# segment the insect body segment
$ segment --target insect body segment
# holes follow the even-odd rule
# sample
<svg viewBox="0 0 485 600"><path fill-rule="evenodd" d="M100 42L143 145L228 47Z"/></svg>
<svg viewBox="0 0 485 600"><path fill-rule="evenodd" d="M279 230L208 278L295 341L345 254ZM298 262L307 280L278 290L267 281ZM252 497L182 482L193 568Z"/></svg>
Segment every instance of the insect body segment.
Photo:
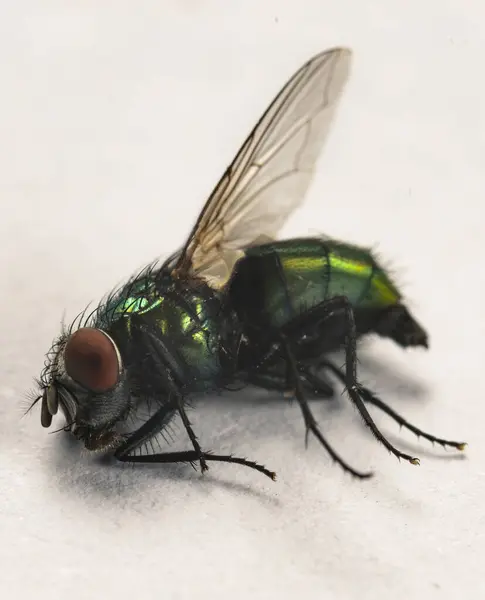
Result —
<svg viewBox="0 0 485 600"><path fill-rule="evenodd" d="M439 439L414 427L358 382L356 372L356 341L371 333L390 338L403 347L427 346L427 334L407 309L396 285L367 249L322 237L275 241L277 234L292 212L302 204L320 153L323 148L350 69L351 51L338 47L314 56L294 74L269 106L212 192L183 247L162 264L149 266L119 290L109 295L91 315L75 323L54 342L39 382L42 426L49 427L60 406L66 418L65 430L72 432L91 451L112 452L119 461L154 463L198 462L203 472L211 461L245 465L274 479L275 473L252 460L205 451L193 428L186 410L188 402L201 393L223 391L235 383L251 384L295 396L302 413L306 434L312 433L341 468L361 478L370 475L352 468L327 442L313 416L307 397L332 396L333 390L329 374L345 385L349 397L376 439L396 456L417 465L419 460L396 449L375 425L366 405L378 407L403 426L432 441L461 450L465 444ZM159 452L155 442L177 413L181 419L192 449L179 452ZM345 350L345 369L337 368L326 355L340 347Z"/></svg>
<svg viewBox="0 0 485 600"><path fill-rule="evenodd" d="M304 238L274 242L248 249L244 258L237 264L230 286L231 297L242 319L260 326L282 327L290 320L325 300L337 296L345 296L355 309L379 311L398 304L401 297L397 289L385 271L377 264L369 251L341 242L316 238Z"/></svg>

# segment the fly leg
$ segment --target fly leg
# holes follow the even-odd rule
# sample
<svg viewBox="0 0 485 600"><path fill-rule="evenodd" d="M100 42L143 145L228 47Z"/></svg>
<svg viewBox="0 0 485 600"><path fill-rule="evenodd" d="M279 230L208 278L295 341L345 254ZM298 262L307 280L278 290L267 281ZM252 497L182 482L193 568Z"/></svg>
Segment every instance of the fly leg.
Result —
<svg viewBox="0 0 485 600"><path fill-rule="evenodd" d="M194 451L183 451L179 452L156 454L141 456L131 456L117 459L135 463L178 463L180 462L189 463L194 467L194 462L200 459L199 454ZM217 455L210 453L202 453L205 460L210 461L233 463L249 467L265 475L274 481L276 480L276 473L269 470L262 465L252 461L243 458L235 457L231 455Z"/></svg>
<svg viewBox="0 0 485 600"><path fill-rule="evenodd" d="M364 479L372 476L372 472L364 473L360 472L354 469L339 456L325 439L319 429L316 421L305 398L304 394L297 363L291 348L290 343L284 334L281 334L281 342L287 359L292 382L294 386L294 393L302 412L306 428L306 434L305 441L307 444L308 438L308 434L310 430L323 446L334 461L336 462L347 472L358 478Z"/></svg>
<svg viewBox="0 0 485 600"><path fill-rule="evenodd" d="M148 329L144 329L146 347L151 350L151 355L160 361L160 366L157 370L158 375L162 378L162 388L168 392L170 400L168 406L171 406L171 410L179 413L193 447L193 451L147 455L143 457L130 457L130 461L135 462L188 462L199 461L202 473L208 470L207 461L233 462L251 467L274 479L275 474L258 464L244 459L229 456L213 455L202 450L185 410L183 396L169 368L171 361L169 353L160 339ZM144 435L144 428L149 427L153 419L154 427L151 434L161 430L159 426L157 430L157 413L152 417L137 431L132 435L136 436L140 431ZM159 419L163 418L164 406L159 412Z"/></svg>
<svg viewBox="0 0 485 600"><path fill-rule="evenodd" d="M194 468L194 463L202 457L206 461L213 461L239 464L254 469L275 480L276 474L255 462L228 455L217 455L199 450L152 454L146 455L134 455L130 453L138 449L167 425L179 409L178 401L173 399L159 410L138 429L126 439L122 445L115 450L115 457L121 462L144 463L170 463L189 462Z"/></svg>
<svg viewBox="0 0 485 600"><path fill-rule="evenodd" d="M248 382L256 386L266 389L279 391L285 394L289 392L288 378L281 375L270 372L251 374L248 378ZM305 391L310 393L315 397L327 399L333 397L334 393L333 389L330 384L323 380L319 380L317 384L313 378L313 374L306 371L299 373L305 387Z"/></svg>
<svg viewBox="0 0 485 600"><path fill-rule="evenodd" d="M402 427L406 428L413 433L419 438L422 437L433 443L437 443L444 447L452 447L462 451L466 448L466 443L462 442L457 442L443 439L427 433L408 422L401 416L384 402L373 394L368 388L361 386L360 391L364 401L377 407L389 416ZM341 370L328 360L323 360L318 365L322 367L330 370L341 382L345 384L345 377Z"/></svg>
<svg viewBox="0 0 485 600"><path fill-rule="evenodd" d="M183 398L178 394L176 394L177 407L183 423L194 449L199 461L202 473L208 470L207 463L204 454L206 454L202 451L201 447L189 420L184 407Z"/></svg>
<svg viewBox="0 0 485 600"><path fill-rule="evenodd" d="M197 454L202 472L208 471L208 467L201 448L184 407L184 400L171 373L171 369L166 367L171 366L171 359L165 346L149 328L144 330L145 338L145 344L151 351L152 356L157 358L160 362L160 368L157 369L159 376L162 380L162 389L167 390L170 395L174 400L178 414L179 413L195 452Z"/></svg>
<svg viewBox="0 0 485 600"><path fill-rule="evenodd" d="M321 376L317 377L313 374L307 366L302 368L299 368L300 374L303 380L306 385L305 389L313 394L314 397L329 399L334 397L334 390L330 382L329 382Z"/></svg>
<svg viewBox="0 0 485 600"><path fill-rule="evenodd" d="M307 402L303 389L303 383L307 383L316 395L332 396L333 392L331 386L320 381L318 390L314 387L314 382L305 379L305 374L300 371L289 342L284 332L279 333L275 332L274 337L279 342L274 342L269 350L260 360L258 369L256 373L250 373L248 377L249 382L267 389L277 389L286 393L291 392L291 396L296 397L303 415L306 428L305 442L308 443L308 434L310 430L326 450L332 459L341 466L343 470L358 478L369 478L373 473L363 473L354 469L341 458L323 436ZM270 361L276 358L281 358L281 349L283 345L286 361L286 370L285 375L271 373Z"/></svg>
<svg viewBox="0 0 485 600"><path fill-rule="evenodd" d="M324 336L325 332L321 325L330 317L338 313L343 313L346 323L346 334L345 351L346 355L344 381L348 395L376 439L384 445L388 451L399 459L403 459L414 465L419 465L419 459L402 452L393 446L378 429L367 409L362 398L365 394L361 385L357 382L356 371L356 329L352 305L346 296L337 296L326 300L310 309L284 326L284 332L291 337L291 333L304 344L305 337L312 341L319 335Z"/></svg>

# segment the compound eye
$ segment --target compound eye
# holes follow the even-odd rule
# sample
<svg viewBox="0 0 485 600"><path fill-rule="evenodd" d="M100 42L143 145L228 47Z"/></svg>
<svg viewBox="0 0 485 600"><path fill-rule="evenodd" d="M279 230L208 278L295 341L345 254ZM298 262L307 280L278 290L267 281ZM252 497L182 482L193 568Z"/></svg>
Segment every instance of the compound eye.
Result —
<svg viewBox="0 0 485 600"><path fill-rule="evenodd" d="M74 380L89 390L95 392L105 392L117 385L121 372L121 359L117 348L113 340L100 329L86 328L80 329L71 335L64 349L64 361L67 374Z"/></svg>

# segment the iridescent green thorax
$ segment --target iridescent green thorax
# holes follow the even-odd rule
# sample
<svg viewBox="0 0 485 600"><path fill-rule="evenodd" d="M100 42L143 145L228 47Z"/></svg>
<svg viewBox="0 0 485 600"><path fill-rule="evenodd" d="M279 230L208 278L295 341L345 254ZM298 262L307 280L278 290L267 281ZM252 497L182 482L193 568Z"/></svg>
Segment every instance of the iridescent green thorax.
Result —
<svg viewBox="0 0 485 600"><path fill-rule="evenodd" d="M102 328L111 328L119 319L128 319L134 315L140 315L148 313L162 304L163 299L156 287L156 276L152 268L147 268L135 277L129 280L125 285L111 293L99 307L95 316L96 322L96 326Z"/></svg>
<svg viewBox="0 0 485 600"><path fill-rule="evenodd" d="M221 370L219 350L222 336L221 332L220 303L218 296L204 284L192 285L181 284L169 278L161 278L159 271L148 269L107 298L97 312L95 326L105 330L115 339L126 362L137 371L144 360L147 366L153 361L153 350L145 347L147 335L162 347L168 369L173 369L173 376L185 384L197 388L212 387L219 380Z"/></svg>

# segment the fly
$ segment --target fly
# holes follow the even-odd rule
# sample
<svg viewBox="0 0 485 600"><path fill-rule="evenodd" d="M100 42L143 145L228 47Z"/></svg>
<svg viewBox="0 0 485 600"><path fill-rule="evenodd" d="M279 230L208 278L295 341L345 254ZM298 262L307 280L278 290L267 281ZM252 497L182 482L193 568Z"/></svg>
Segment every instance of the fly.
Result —
<svg viewBox="0 0 485 600"><path fill-rule="evenodd" d="M250 467L274 479L276 473L251 460L208 452L201 447L187 414L187 401L198 394L228 389L238 382L279 391L299 401L307 436L312 433L337 463L356 477L369 477L371 473L357 471L345 462L326 441L313 416L307 396L329 397L334 393L329 375L344 383L348 396L376 438L394 455L416 465L420 460L396 449L377 428L366 406L370 404L384 411L398 423L430 441L463 450L466 444L437 438L414 427L356 380L356 340L371 333L392 339L403 347L428 346L427 334L409 312L395 283L369 250L325 237L277 240L277 234L292 212L302 204L350 70L351 50L336 47L313 57L293 75L260 119L208 199L184 246L161 265L153 263L105 298L91 314L81 316L53 342L38 383L42 426L49 427L60 407L67 421L65 427L91 451L110 452L120 461L154 463L198 462L202 472L208 469L208 461L234 463ZM191 450L176 452L153 452L153 441L178 413L191 443ZM328 360L328 353L344 347L346 359L344 371ZM128 423L137 418L142 422L129 432Z"/></svg>

